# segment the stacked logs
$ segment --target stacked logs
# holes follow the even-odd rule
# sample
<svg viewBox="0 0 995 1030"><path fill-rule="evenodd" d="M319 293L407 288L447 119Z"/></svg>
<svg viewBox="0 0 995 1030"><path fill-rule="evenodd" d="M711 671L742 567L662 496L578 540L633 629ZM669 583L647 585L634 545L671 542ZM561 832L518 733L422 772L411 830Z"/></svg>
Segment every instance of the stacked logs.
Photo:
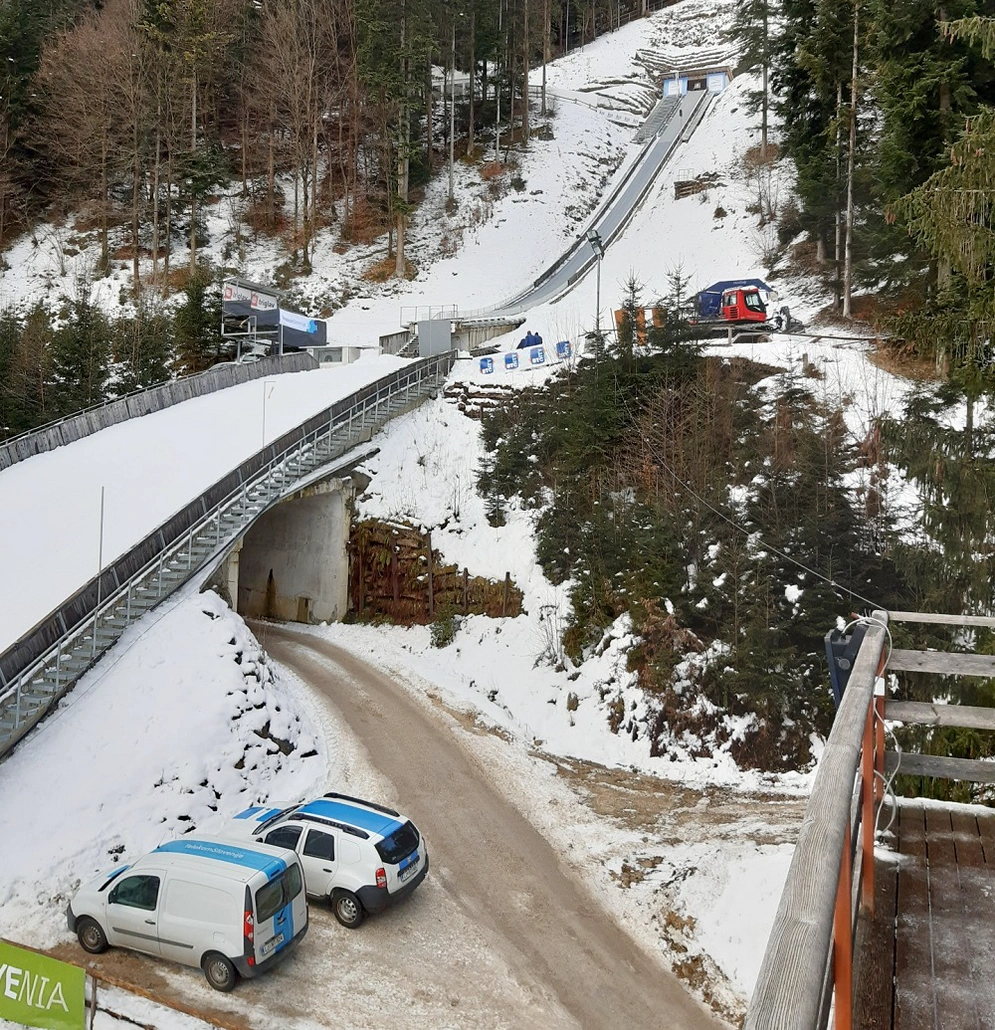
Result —
<svg viewBox="0 0 995 1030"><path fill-rule="evenodd" d="M432 549L431 534L405 524L369 519L352 524L349 545L349 581L350 609L355 616L365 621L384 620L403 625L430 624L443 614L483 614L491 617L518 616L522 610L523 593L512 582L508 572L502 582L470 575L467 568L443 563L439 554Z"/></svg>

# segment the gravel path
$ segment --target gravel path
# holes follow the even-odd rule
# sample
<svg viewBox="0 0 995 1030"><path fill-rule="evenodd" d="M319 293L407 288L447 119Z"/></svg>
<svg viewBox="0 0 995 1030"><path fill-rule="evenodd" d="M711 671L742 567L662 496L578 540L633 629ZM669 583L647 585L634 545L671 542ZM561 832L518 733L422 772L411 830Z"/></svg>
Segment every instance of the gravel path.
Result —
<svg viewBox="0 0 995 1030"><path fill-rule="evenodd" d="M634 942L565 870L553 848L489 782L485 772L459 742L444 714L433 712L377 670L327 641L282 627L258 625L255 631L270 654L331 702L382 775L391 781L404 809L426 834L432 862L429 880L441 889L440 908L459 910L451 929L435 920L435 932L413 936L392 962L397 977L374 1026L386 1025L411 1015L410 1006L419 990L442 991L462 1013L452 1025L578 1026L594 1030L656 1028L714 1028L722 1025L688 994L672 973ZM451 961L451 943L461 934L475 932L482 938L474 949L489 959L479 967ZM425 910L432 893L422 888L390 916L415 916L414 908ZM355 937L388 925L378 917L365 924ZM480 1000L491 1012L474 1011L473 997L484 988Z"/></svg>

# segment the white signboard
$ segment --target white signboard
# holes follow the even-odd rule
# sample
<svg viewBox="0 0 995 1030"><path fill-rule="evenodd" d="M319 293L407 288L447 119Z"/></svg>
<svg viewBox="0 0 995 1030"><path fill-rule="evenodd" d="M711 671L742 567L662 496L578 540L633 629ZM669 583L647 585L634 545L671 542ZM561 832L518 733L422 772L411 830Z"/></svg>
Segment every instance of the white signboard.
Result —
<svg viewBox="0 0 995 1030"><path fill-rule="evenodd" d="M253 310L265 311L274 310L278 307L278 297L260 291L252 290L244 286L231 282L225 282L223 289L223 301L228 302L248 303Z"/></svg>

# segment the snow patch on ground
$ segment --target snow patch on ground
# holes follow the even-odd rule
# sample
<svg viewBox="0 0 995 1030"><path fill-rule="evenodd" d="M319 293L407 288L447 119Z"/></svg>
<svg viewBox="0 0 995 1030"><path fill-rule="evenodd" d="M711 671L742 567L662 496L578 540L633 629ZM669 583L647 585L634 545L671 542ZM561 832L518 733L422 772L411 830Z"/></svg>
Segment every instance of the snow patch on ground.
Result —
<svg viewBox="0 0 995 1030"><path fill-rule="evenodd" d="M30 940L34 946L48 947L66 937L64 909L79 883L189 831L209 832L254 801L303 796L324 783L329 759L323 739L314 732L294 685L282 682L247 627L215 594L188 591L166 611L144 620L124 636L108 662L89 673L49 718L3 765L3 790L0 799L0 839L18 844L6 849L0 891L0 936Z"/></svg>

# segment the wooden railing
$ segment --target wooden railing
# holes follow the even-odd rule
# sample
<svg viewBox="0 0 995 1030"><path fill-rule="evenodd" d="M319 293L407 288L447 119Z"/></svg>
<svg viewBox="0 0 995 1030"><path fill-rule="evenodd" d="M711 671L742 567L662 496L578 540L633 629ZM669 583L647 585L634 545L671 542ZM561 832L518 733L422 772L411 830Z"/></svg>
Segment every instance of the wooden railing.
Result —
<svg viewBox="0 0 995 1030"><path fill-rule="evenodd" d="M873 907L873 840L876 766L883 769L883 731L875 732L874 715L875 684L885 659L888 613L875 610L858 653L818 770L745 1023L747 1030L813 1030L826 1025L832 998L852 998L852 950L855 902ZM849 1001L836 1009L851 1009Z"/></svg>
<svg viewBox="0 0 995 1030"><path fill-rule="evenodd" d="M995 629L994 618L874 611L853 666L816 777L746 1020L745 1030L822 1030L833 1019L834 1030L853 1030L853 947L858 916L874 916L874 831L877 808L883 798L885 775L895 773L995 783L995 762L885 750L884 720L918 724L995 730L995 713L992 709L886 699L882 672L917 671L939 675L995 678L995 655L890 649L889 622L915 622Z"/></svg>

